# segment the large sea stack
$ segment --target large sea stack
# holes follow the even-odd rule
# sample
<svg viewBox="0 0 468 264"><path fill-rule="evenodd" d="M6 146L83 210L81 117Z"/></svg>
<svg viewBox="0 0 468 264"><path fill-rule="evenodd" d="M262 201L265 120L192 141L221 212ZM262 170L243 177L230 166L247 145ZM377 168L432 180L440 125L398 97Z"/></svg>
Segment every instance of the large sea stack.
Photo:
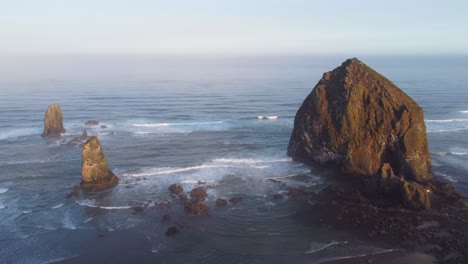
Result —
<svg viewBox="0 0 468 264"><path fill-rule="evenodd" d="M44 122L44 130L42 134L43 137L51 138L54 137L59 137L61 133L63 133L66 131L63 126L62 116L62 112L60 106L57 104L53 104L48 107L48 108L45 115Z"/></svg>
<svg viewBox="0 0 468 264"><path fill-rule="evenodd" d="M376 179L380 186L376 186L376 192L387 192L397 196L408 208L430 207L428 196L429 190L423 186L432 179L431 168L431 158L429 153L423 109L411 98L390 81L354 57L347 60L339 67L325 74L305 100L297 112L287 154L294 159L308 164L336 168L346 175L356 176L366 181Z"/></svg>
<svg viewBox="0 0 468 264"><path fill-rule="evenodd" d="M82 176L81 187L84 189L95 191L104 189L112 187L118 184L118 179L113 172L108 169L106 156L105 156L100 143L97 137L93 136L85 143L82 149Z"/></svg>

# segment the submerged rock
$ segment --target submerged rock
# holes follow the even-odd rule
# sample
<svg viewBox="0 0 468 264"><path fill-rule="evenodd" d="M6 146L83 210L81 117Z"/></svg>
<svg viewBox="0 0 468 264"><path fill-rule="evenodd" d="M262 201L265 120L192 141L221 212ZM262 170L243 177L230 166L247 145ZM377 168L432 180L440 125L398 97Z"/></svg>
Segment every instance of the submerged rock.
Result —
<svg viewBox="0 0 468 264"><path fill-rule="evenodd" d="M95 120L89 120L84 124L87 126L91 126L98 125L99 123L99 121Z"/></svg>
<svg viewBox="0 0 468 264"><path fill-rule="evenodd" d="M219 206L226 206L228 203L229 202L225 199L219 198L216 200L216 205Z"/></svg>
<svg viewBox="0 0 468 264"><path fill-rule="evenodd" d="M172 236L178 233L178 229L174 226L170 227L169 227L166 232L166 234L165 232L166 236Z"/></svg>
<svg viewBox="0 0 468 264"><path fill-rule="evenodd" d="M89 139L91 137L88 134L86 128L79 137L75 137L75 138L71 140L66 143L68 145L81 145Z"/></svg>
<svg viewBox="0 0 468 264"><path fill-rule="evenodd" d="M54 137L59 137L61 133L67 132L63 126L63 122L62 113L60 106L57 104L53 104L48 107L48 108L45 114L44 123L44 130L42 134L43 137L51 138Z"/></svg>
<svg viewBox="0 0 468 264"><path fill-rule="evenodd" d="M170 185L168 189L169 189L170 192L177 195L183 192L183 187L181 185L175 184L171 184L173 185Z"/></svg>
<svg viewBox="0 0 468 264"><path fill-rule="evenodd" d="M201 201L197 201L199 200L191 202L185 204L185 209L186 213L190 216L204 216L209 215L209 211L208 206Z"/></svg>
<svg viewBox="0 0 468 264"><path fill-rule="evenodd" d="M206 197L207 197L207 193L205 188L201 187L196 187L198 188L194 188L190 193L190 197L194 198L198 201L201 202L205 201Z"/></svg>
<svg viewBox="0 0 468 264"><path fill-rule="evenodd" d="M113 172L108 169L107 164L107 159L105 156L100 143L97 137L93 136L85 143L82 149L82 175L81 188L89 190L100 190L112 187L118 184L118 179Z"/></svg>
<svg viewBox="0 0 468 264"><path fill-rule="evenodd" d="M429 153L423 109L412 99L390 81L355 58L346 61L339 67L330 72L325 73L322 78L302 104L296 115L294 127L288 148L288 153L293 159L313 165L322 165L336 167L348 174L367 177L377 175L386 162L396 175L412 181L423 182L431 179L431 158Z"/></svg>

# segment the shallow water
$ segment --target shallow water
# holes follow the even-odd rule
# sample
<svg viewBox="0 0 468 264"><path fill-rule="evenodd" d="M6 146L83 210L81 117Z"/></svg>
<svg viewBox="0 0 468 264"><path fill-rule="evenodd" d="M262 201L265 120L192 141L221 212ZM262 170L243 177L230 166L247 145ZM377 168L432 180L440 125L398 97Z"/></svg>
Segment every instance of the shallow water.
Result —
<svg viewBox="0 0 468 264"><path fill-rule="evenodd" d="M268 179L280 179L290 186L304 185L317 190L326 186L326 171L320 171L292 161L285 154L296 110L324 72L336 67L347 58L336 56L259 57L233 58L103 57L67 57L6 59L0 66L0 150L0 256L3 263L74 263L111 261L117 263L136 261L140 263L283 263L288 260L297 263L318 263L335 258L373 254L395 249L390 245L381 245L359 240L348 233L304 225L295 216L303 201L291 199L274 200L271 195L284 192L282 186ZM417 101L424 109L435 174L450 180L461 193L468 194L468 57L387 57L365 56L359 58L389 78ZM80 180L81 159L79 147L64 145L66 141L80 135L84 128L100 139L112 170L121 178L121 184L111 190L68 199L64 198ZM167 189L171 183L181 183L186 191L200 184L209 187L208 204L211 210L211 217L189 218L184 215L182 205L172 200ZM41 139L43 116L47 106L58 102L62 107L66 132L60 139ZM150 202L172 201L171 207L155 206L140 214L133 214L132 206ZM243 202L220 208L213 204L218 197L243 197ZM181 231L174 237L165 236L166 229L174 224ZM91 127L83 125L89 119L100 120L99 126ZM170 223L161 223L160 218L168 212L172 217ZM258 119L257 116L278 116L278 119Z"/></svg>

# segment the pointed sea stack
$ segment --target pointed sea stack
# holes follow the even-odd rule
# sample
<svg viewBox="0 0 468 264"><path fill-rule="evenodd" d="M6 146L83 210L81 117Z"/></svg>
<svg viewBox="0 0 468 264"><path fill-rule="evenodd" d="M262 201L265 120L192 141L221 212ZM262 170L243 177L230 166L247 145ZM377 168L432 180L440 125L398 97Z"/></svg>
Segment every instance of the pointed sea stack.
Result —
<svg viewBox="0 0 468 264"><path fill-rule="evenodd" d="M295 117L294 127L288 148L288 155L294 159L308 164L336 168L347 175L352 175L365 180L378 181L381 186L375 187L374 193L386 188L394 196L396 192L404 204L410 204L414 208L429 208L425 188L421 195L406 195L408 185L402 181L411 181L425 185L432 179L431 164L423 110L416 102L390 81L354 57L347 60L339 67L325 74L302 104ZM416 202L404 200L415 196Z"/></svg>
<svg viewBox="0 0 468 264"><path fill-rule="evenodd" d="M107 164L107 160L104 154L100 143L97 137L93 136L85 143L82 149L82 177L81 186L83 189L95 191L104 189L112 187L118 184L118 177L113 174L113 172L108 169Z"/></svg>
<svg viewBox="0 0 468 264"><path fill-rule="evenodd" d="M62 116L62 112L60 106L57 104L53 104L48 107L48 108L45 115L44 122L44 130L42 134L43 137L50 138L55 137L59 137L61 133L63 133L66 131L63 126Z"/></svg>

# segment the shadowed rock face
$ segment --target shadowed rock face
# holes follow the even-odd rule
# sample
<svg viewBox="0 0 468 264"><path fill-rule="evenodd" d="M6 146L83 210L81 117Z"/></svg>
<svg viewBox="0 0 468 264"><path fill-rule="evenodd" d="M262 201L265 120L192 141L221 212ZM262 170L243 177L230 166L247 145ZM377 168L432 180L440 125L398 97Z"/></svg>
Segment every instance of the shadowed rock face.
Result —
<svg viewBox="0 0 468 264"><path fill-rule="evenodd" d="M431 179L431 160L429 152L423 110L418 104L390 81L361 62L356 59L349 59L339 67L330 72L325 73L311 93L305 100L296 115L295 122L288 149L288 155L296 160L313 165L324 165L340 169L347 174L368 177L379 175L384 171L391 171L397 176L406 180L421 182L425 182Z"/></svg>
<svg viewBox="0 0 468 264"><path fill-rule="evenodd" d="M51 138L54 137L59 137L61 133L63 133L66 131L63 126L62 116L62 112L60 107L58 104L54 104L49 106L46 112L44 120L44 130L42 134L43 137Z"/></svg>
<svg viewBox="0 0 468 264"><path fill-rule="evenodd" d="M115 186L118 182L118 178L108 169L107 164L107 160L105 156L100 143L97 137L93 136L85 143L82 149L82 176L81 187L84 189L96 191L96 190L100 190Z"/></svg>

